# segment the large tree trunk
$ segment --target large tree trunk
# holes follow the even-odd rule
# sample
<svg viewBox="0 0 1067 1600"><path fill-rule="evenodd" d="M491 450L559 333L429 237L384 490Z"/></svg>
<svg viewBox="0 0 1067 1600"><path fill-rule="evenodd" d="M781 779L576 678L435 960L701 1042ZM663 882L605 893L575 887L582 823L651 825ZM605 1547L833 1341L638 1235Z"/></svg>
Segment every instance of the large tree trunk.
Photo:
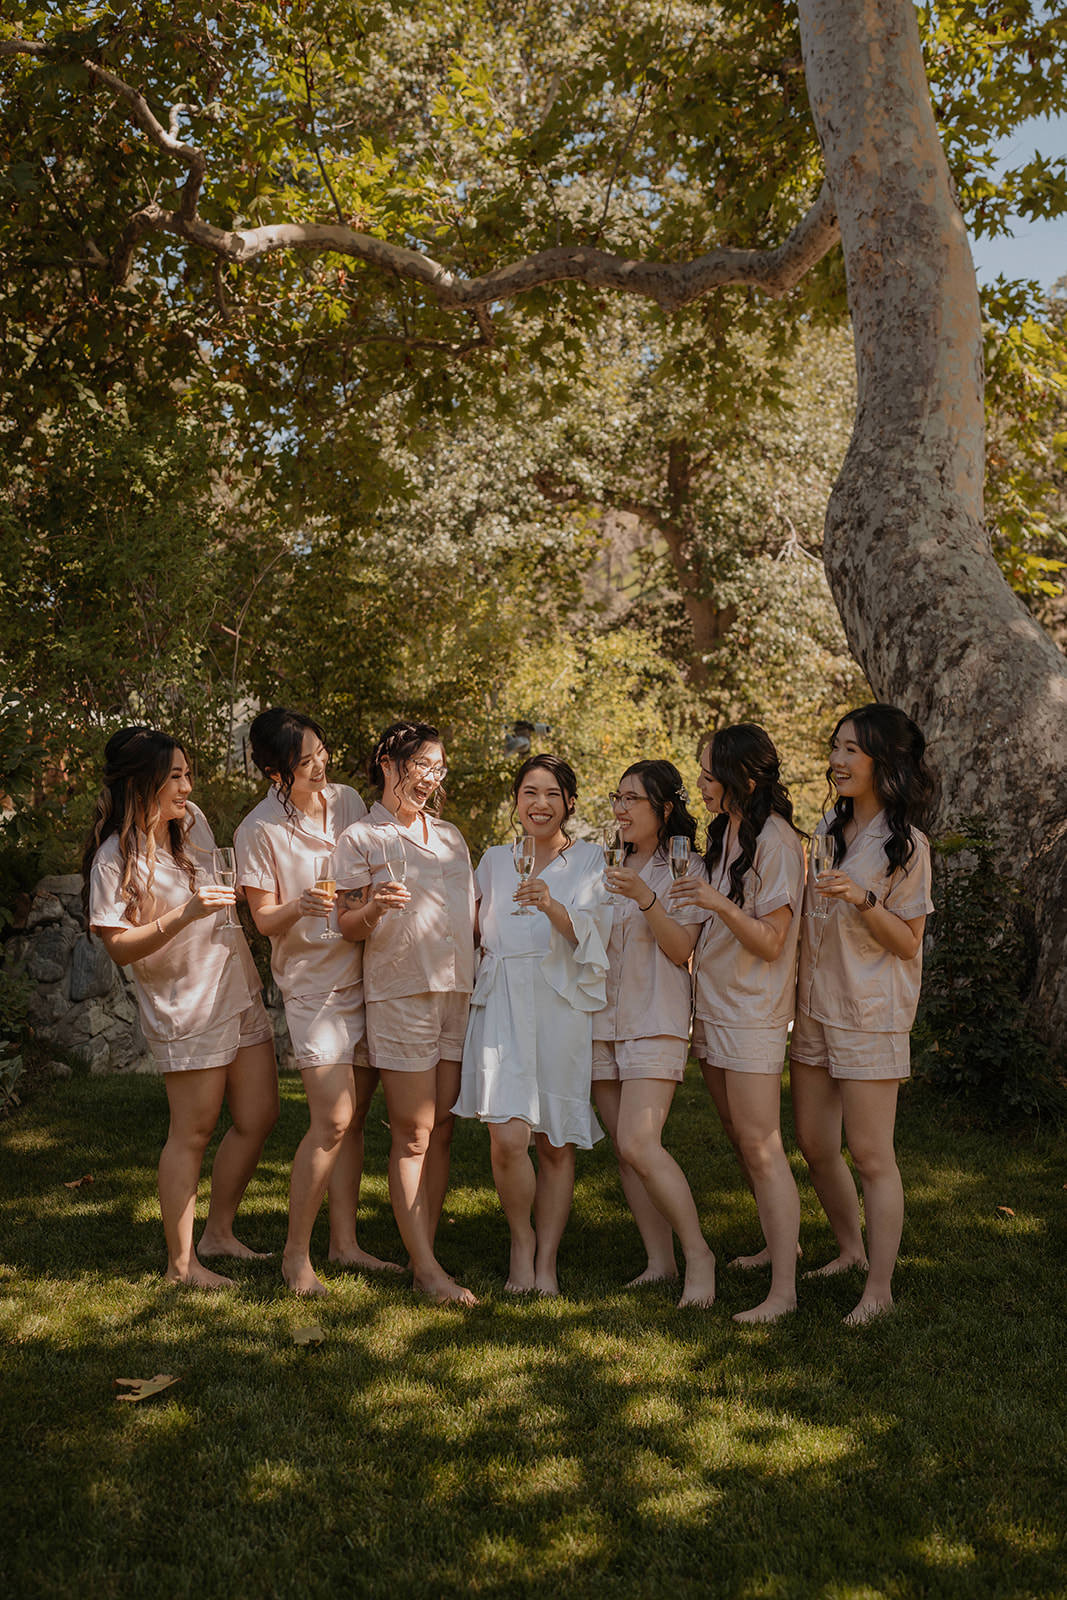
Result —
<svg viewBox="0 0 1067 1600"><path fill-rule="evenodd" d="M852 648L879 696L902 706L925 729L941 779L941 820L981 811L1009 828L1009 863L1025 882L1039 945L1034 1014L1046 1039L1061 1051L1067 1023L1067 661L1001 578L983 521L984 414L980 310L974 268L933 116L914 7L906 0L798 0L809 95L840 224L856 348L859 407L850 448L829 505L825 533L826 570Z"/></svg>

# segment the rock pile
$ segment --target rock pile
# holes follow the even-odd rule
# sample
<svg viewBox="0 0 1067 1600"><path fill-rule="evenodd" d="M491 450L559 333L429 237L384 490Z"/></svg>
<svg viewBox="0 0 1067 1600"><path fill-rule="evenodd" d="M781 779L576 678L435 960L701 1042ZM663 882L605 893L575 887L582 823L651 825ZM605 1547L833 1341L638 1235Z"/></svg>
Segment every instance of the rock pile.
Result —
<svg viewBox="0 0 1067 1600"><path fill-rule="evenodd" d="M94 1073L155 1071L140 1026L132 982L126 972L114 965L100 941L87 936L82 908L82 879L80 875L49 876L38 882L25 927L7 942L9 954L35 984L36 992L30 1003L28 1021L40 1041L57 1052L82 1058ZM270 984L265 997L274 1023L279 1062L287 1065L290 1049L280 998Z"/></svg>

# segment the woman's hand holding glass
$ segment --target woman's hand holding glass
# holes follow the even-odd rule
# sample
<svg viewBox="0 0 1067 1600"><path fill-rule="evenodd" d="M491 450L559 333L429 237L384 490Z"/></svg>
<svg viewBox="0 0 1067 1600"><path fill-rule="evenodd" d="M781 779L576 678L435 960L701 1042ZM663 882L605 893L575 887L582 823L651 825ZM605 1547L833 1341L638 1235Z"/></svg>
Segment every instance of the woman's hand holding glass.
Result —
<svg viewBox="0 0 1067 1600"><path fill-rule="evenodd" d="M315 882L313 887L304 891L300 900L301 914L305 916L326 917L326 928L315 937L322 943L342 938L341 934L332 927L329 920L336 902L336 885L332 870L332 857L323 856L315 859Z"/></svg>
<svg viewBox="0 0 1067 1600"><path fill-rule="evenodd" d="M372 891L372 900L382 913L394 909L398 915L407 915L412 893L405 887L407 860L404 843L399 834L390 834L383 843L384 866L391 876L388 882L375 884Z"/></svg>

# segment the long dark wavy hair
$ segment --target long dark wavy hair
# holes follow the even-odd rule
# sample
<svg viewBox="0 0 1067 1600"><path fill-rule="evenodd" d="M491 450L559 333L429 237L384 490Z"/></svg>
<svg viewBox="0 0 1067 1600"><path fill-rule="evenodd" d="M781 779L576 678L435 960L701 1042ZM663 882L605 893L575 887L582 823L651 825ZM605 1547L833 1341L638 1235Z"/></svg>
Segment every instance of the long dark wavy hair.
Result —
<svg viewBox="0 0 1067 1600"><path fill-rule="evenodd" d="M632 775L639 778L656 815L658 824L657 848L664 849L670 837L680 835L688 838L692 846L696 842L697 822L688 809L688 797L681 775L673 764L665 760L644 760L633 764L624 771L619 782ZM625 846L627 856L634 848L631 843Z"/></svg>
<svg viewBox="0 0 1067 1600"><path fill-rule="evenodd" d="M516 773L512 785L512 797L511 820L514 825L518 797L523 781L532 770L543 769L554 778L565 800L566 814L560 828L565 838L570 839L567 829L567 822L574 812L578 793L578 780L571 766L563 759L552 754L543 753L530 756L524 761Z"/></svg>
<svg viewBox="0 0 1067 1600"><path fill-rule="evenodd" d="M396 763L402 775L406 777L409 763L422 745L429 743L442 744L441 735L436 728L428 724L397 721L390 725L381 735L368 764L368 772L371 782L384 794L385 778L382 762L387 757ZM443 787L439 784L432 797L431 804L435 812L439 814L445 795Z"/></svg>
<svg viewBox="0 0 1067 1600"><path fill-rule="evenodd" d="M899 708L883 703L871 703L845 714L836 725L830 739L831 748L843 724L851 722L859 748L874 762L873 782L891 833L884 846L890 871L904 868L915 850L912 828L923 821L935 793L935 781L925 762L926 740L917 725ZM848 850L843 831L853 815L853 803L849 797L837 797L826 830L834 842L834 865L842 863ZM826 776L833 792L832 767L828 767Z"/></svg>
<svg viewBox="0 0 1067 1600"><path fill-rule="evenodd" d="M106 743L103 782L82 857L83 901L88 919L91 865L108 837L117 833L122 867L120 884L126 918L136 924L153 886L156 860L155 826L159 818L158 794L170 776L176 753L184 757L182 746L166 733L143 726L121 729ZM185 845L185 836L193 822L188 817L184 823L174 819L167 824L168 846L176 863L186 873L191 893L195 888L196 866ZM145 867L143 879L139 869L143 860Z"/></svg>
<svg viewBox="0 0 1067 1600"><path fill-rule="evenodd" d="M250 726L249 736L252 759L257 768L275 785L286 814L291 818L295 809L290 800L297 766L300 760L306 731L312 731L329 753L329 749L324 731L316 721L296 711L281 707L272 707L258 714Z"/></svg>
<svg viewBox="0 0 1067 1600"><path fill-rule="evenodd" d="M797 832L793 819L793 806L786 786L781 782L779 757L772 741L761 725L740 722L715 732L706 751L711 774L723 789L723 810L708 825L705 859L709 880L725 855L731 813L737 816L739 853L729 867L729 899L739 905L744 903L744 878L749 871L755 872L755 855L760 834L771 813L780 816Z"/></svg>

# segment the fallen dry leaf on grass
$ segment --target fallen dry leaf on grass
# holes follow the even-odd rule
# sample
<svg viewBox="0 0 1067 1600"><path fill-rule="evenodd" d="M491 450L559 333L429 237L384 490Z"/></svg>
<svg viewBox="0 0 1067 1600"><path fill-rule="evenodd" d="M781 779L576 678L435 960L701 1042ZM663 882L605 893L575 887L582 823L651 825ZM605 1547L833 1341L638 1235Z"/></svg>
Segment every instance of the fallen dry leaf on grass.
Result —
<svg viewBox="0 0 1067 1600"><path fill-rule="evenodd" d="M1013 1209L1007 1206L997 1206L997 1211L1002 1214L1009 1217L1014 1217L1015 1213Z"/></svg>
<svg viewBox="0 0 1067 1600"><path fill-rule="evenodd" d="M294 1329L292 1335L293 1342L298 1345L309 1346L317 1345L323 1342L325 1335L320 1325L313 1324Z"/></svg>
<svg viewBox="0 0 1067 1600"><path fill-rule="evenodd" d="M159 1374L150 1379L134 1378L117 1378L113 1380L115 1387L124 1386L131 1392L117 1395L118 1401L135 1402L151 1397L180 1380L175 1376Z"/></svg>
<svg viewBox="0 0 1067 1600"><path fill-rule="evenodd" d="M94 1183L94 1176L91 1174L87 1174L75 1180L65 1181L63 1186L69 1189L75 1189Z"/></svg>

